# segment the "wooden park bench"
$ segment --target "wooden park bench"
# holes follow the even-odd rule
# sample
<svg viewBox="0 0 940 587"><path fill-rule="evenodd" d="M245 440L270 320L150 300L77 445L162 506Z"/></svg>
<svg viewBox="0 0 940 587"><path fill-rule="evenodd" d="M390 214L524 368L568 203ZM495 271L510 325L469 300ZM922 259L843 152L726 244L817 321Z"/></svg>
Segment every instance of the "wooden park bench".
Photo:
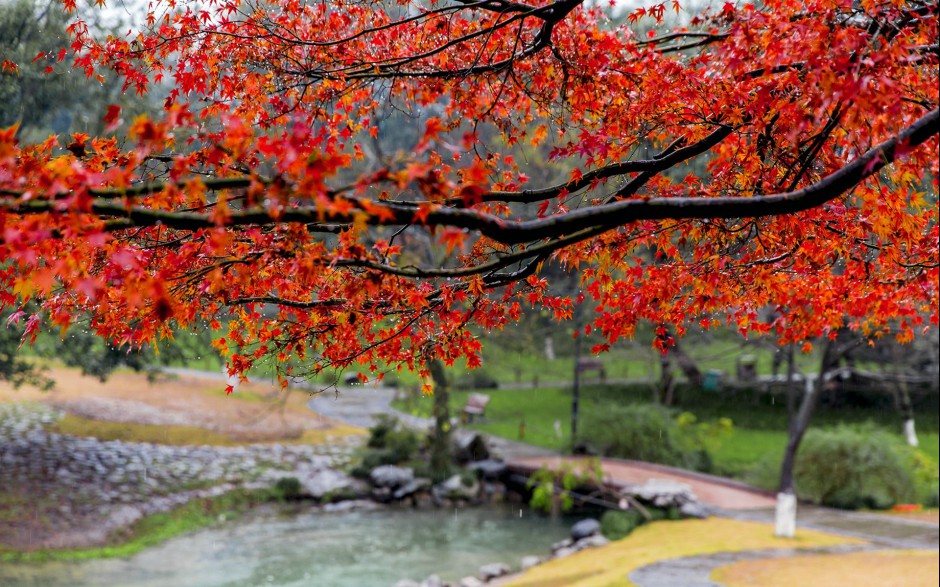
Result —
<svg viewBox="0 0 940 587"><path fill-rule="evenodd" d="M462 410L462 421L466 423L471 421L476 416L484 417L485 409L490 399L489 395L478 393L472 393L468 398L466 403Z"/></svg>
<svg viewBox="0 0 940 587"><path fill-rule="evenodd" d="M599 379L602 382L606 382L606 372L603 363L598 359L579 359L577 363L577 370L582 373L589 371L596 371Z"/></svg>

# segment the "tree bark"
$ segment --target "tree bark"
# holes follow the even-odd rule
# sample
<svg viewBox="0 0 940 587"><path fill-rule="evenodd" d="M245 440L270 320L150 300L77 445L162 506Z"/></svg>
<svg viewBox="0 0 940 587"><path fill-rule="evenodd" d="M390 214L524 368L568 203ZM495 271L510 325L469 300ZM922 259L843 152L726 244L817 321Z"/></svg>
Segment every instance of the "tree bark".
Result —
<svg viewBox="0 0 940 587"><path fill-rule="evenodd" d="M789 418L788 429L788 439L781 468L775 515L775 536L790 538L795 537L797 506L796 490L794 474L795 461L799 446L805 433L818 400L819 390L825 375L825 367L829 353L829 348L825 351L820 371L816 379L805 378L803 394L797 410L796 403L795 369L794 352L791 344L787 355L788 366L787 385ZM831 346L831 342L826 345Z"/></svg>
<svg viewBox="0 0 940 587"><path fill-rule="evenodd" d="M674 398L674 392L675 383L671 367L671 359L669 353L660 354L661 379L655 398L657 403L666 406L670 406Z"/></svg>
<svg viewBox="0 0 940 587"><path fill-rule="evenodd" d="M834 340L827 341L823 354L818 375L812 380L808 375L804 380L804 392L797 411L795 408L796 402L794 381L795 371L794 354L791 346L788 358L788 391L789 433L780 475L775 522L775 532L777 536L792 538L795 534L797 505L794 472L797 453L823 389L847 353L859 345L863 339L859 338L840 344Z"/></svg>
<svg viewBox="0 0 940 587"><path fill-rule="evenodd" d="M678 341L675 341L671 348L670 347L669 352L675 359L676 363L690 382L700 388L703 384L703 377L701 371L697 366L695 362L679 345Z"/></svg>
<svg viewBox="0 0 940 587"><path fill-rule="evenodd" d="M894 360L895 369L899 376L896 379L896 388L898 396L898 408L900 412L903 423L903 432L907 443L913 447L917 447L919 443L916 432L915 427L914 413L907 383L903 378L904 374L899 372L899 367L902 363L901 350L900 346L896 344L892 346L892 353Z"/></svg>
<svg viewBox="0 0 940 587"><path fill-rule="evenodd" d="M553 337L550 335L546 335L544 341L544 351L546 360L553 361L557 358L554 350Z"/></svg>
<svg viewBox="0 0 940 587"><path fill-rule="evenodd" d="M574 366L572 396L571 421L570 432L571 430L571 438L570 442L572 450L577 446L578 430L581 368L580 364L582 345L582 340L580 307L575 307L575 321L574 325L575 329L574 354Z"/></svg>
<svg viewBox="0 0 940 587"><path fill-rule="evenodd" d="M451 436L451 427L449 405L449 393L445 374L442 363L436 359L430 359L427 364L434 383L434 401L432 411L434 419L434 426L430 440L430 473L434 481L442 481L450 475L452 455Z"/></svg>

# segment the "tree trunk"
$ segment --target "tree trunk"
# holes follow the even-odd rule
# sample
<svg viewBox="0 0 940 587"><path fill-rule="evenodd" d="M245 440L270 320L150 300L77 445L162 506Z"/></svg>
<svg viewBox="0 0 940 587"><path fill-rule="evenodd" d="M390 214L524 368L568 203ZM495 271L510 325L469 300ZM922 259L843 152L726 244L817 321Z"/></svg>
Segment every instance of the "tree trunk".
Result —
<svg viewBox="0 0 940 587"><path fill-rule="evenodd" d="M695 386L700 388L703 384L703 377L701 372L694 361L679 345L677 339L669 350L669 354L675 358L676 363L688 380Z"/></svg>
<svg viewBox="0 0 940 587"><path fill-rule="evenodd" d="M443 481L450 475L452 455L451 436L451 427L449 405L449 395L445 373L441 362L436 359L430 359L427 365L434 383L434 401L432 411L434 419L434 426L430 440L430 471L432 478L435 482Z"/></svg>
<svg viewBox="0 0 940 587"><path fill-rule="evenodd" d="M795 533L796 519L796 489L794 476L795 462L799 446L806 431L819 398L833 374L837 372L840 362L849 352L860 344L865 339L859 338L841 344L833 340L827 340L817 377L813 380L807 376L804 380L804 391L798 410L794 415L796 402L794 381L795 367L792 346L789 354L788 379L789 434L781 470L775 521L775 535L783 537L793 537Z"/></svg>
<svg viewBox="0 0 940 587"><path fill-rule="evenodd" d="M822 377L814 380L807 378L799 409L795 417L791 417L790 422L788 439L781 468L775 520L775 532L776 536L791 538L795 535L796 517L796 491L794 473L796 456L800 444L808 426L819 396L818 392Z"/></svg>
<svg viewBox="0 0 940 587"><path fill-rule="evenodd" d="M903 378L904 374L898 371L898 366L902 365L901 349L899 345L893 345L892 352L894 359L895 369L898 376L896 380L896 387L898 395L898 406L903 423L903 433L908 444L913 447L918 447L919 443L915 428L914 413L907 383Z"/></svg>
<svg viewBox="0 0 940 587"><path fill-rule="evenodd" d="M578 440L578 431L580 388L580 379L581 367L580 363L581 357L582 337L579 307L575 307L575 323L576 335L574 343L574 366L572 396L571 423L570 426L571 437L570 441L571 449L574 450L577 445Z"/></svg>
<svg viewBox="0 0 940 587"><path fill-rule="evenodd" d="M660 354L661 378L660 383L655 396L656 403L666 406L670 406L674 398L674 380L671 368L671 359L669 353Z"/></svg>
<svg viewBox="0 0 940 587"><path fill-rule="evenodd" d="M553 341L553 337L550 335L546 335L544 341L544 352L546 360L550 361L554 361L556 358Z"/></svg>
<svg viewBox="0 0 940 587"><path fill-rule="evenodd" d="M781 468L775 515L775 536L790 538L795 537L797 506L796 491L794 473L796 456L802 439L808 426L819 395L818 391L824 379L824 368L829 352L828 347L825 353L820 372L816 379L805 378L803 394L797 410L796 396L794 351L791 344L787 356L788 365L787 384L789 421L788 426L788 439Z"/></svg>

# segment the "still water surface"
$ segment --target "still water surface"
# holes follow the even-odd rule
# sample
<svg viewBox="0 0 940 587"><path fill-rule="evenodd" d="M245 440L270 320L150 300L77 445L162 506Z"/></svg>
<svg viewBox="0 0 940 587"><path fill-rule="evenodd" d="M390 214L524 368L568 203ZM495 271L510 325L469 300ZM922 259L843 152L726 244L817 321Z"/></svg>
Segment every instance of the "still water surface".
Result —
<svg viewBox="0 0 940 587"><path fill-rule="evenodd" d="M178 538L127 559L0 565L0 586L14 587L389 587L402 578L420 580L435 572L452 581L475 573L482 564L502 561L517 569L520 557L529 554L546 554L551 544L567 536L570 520L552 520L508 506L451 510L423 510L399 509L338 513L304 513L287 515L270 512L252 514L240 520Z"/></svg>

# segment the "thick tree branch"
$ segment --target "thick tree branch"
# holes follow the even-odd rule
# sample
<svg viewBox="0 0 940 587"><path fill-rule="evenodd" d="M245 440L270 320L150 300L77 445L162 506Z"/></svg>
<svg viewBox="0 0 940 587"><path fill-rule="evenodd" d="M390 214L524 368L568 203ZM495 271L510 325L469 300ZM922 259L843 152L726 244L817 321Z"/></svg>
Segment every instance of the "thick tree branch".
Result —
<svg viewBox="0 0 940 587"><path fill-rule="evenodd" d="M455 209L438 206L429 210L420 223L428 225L449 226L475 231L504 244L518 244L544 239L556 238L585 230L608 230L637 220L698 219L761 217L796 213L821 205L840 196L880 170L905 152L922 144L940 132L940 113L935 109L892 138L874 147L847 165L810 186L794 191L755 197L673 198L630 199L581 209L541 219L516 221L473 210ZM220 226L209 214L155 210L139 206L128 207L112 201L94 201L90 210L99 216L115 218L106 222L105 230L114 231L135 227L161 225L180 230L198 230ZM291 208L273 216L269 211L256 209L230 213L225 226L266 225L295 222L315 225L324 223L321 212L311 208ZM415 208L401 205L387 205L388 215L368 217L367 222L374 225L401 225L414 223L422 213ZM21 214L57 211L54 203L44 199L6 206L8 211ZM329 220L336 223L353 222L360 210L332 215ZM731 131L724 127L712 134ZM665 159L679 155L680 149Z"/></svg>

